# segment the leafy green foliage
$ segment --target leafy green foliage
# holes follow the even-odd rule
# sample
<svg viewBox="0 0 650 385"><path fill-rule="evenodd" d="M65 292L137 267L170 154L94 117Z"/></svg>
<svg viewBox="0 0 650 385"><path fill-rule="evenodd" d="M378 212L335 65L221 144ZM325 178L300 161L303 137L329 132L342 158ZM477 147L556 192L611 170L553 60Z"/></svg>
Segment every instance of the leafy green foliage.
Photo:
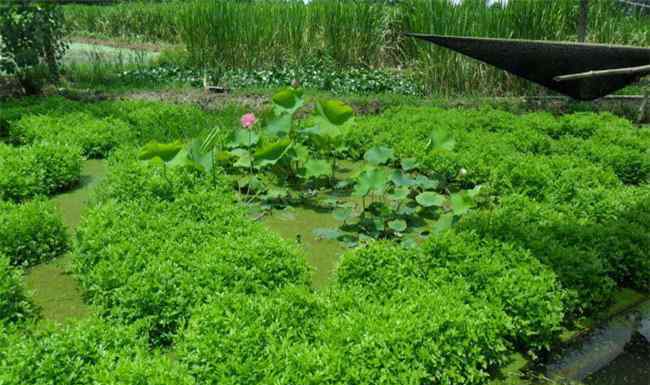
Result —
<svg viewBox="0 0 650 385"><path fill-rule="evenodd" d="M44 143L20 147L12 147L0 143L0 200L22 201L40 195L49 195L66 189L79 182L81 167L81 155L78 148Z"/></svg>
<svg viewBox="0 0 650 385"><path fill-rule="evenodd" d="M359 243L374 239L401 238L408 244L412 246L417 243L418 237L425 238L431 231L440 232L449 228L471 209L476 206L476 200L480 186L470 190L459 189L446 181L443 186L438 180L432 180L428 176L418 173L419 162L411 158L397 162L392 149L385 146L377 146L369 149L363 156L367 163L353 180L354 188L351 192L352 197L361 198L360 204L350 202L344 203L347 207L343 225L335 238L345 241L349 246L355 246ZM449 143L456 142L447 134L430 134L442 138ZM405 238L404 235L410 227L418 228L418 236L412 231ZM399 163L402 171L390 167L393 163ZM341 217L340 212L335 211L335 217ZM427 226L432 220L436 219L432 226ZM454 146L449 146L443 151L448 151ZM366 206L366 199L371 202Z"/></svg>
<svg viewBox="0 0 650 385"><path fill-rule="evenodd" d="M407 249L385 243L372 244L369 248L355 250L345 254L337 271L337 284L345 287L361 285L370 289L375 296L383 297L410 290L413 280L417 279L434 294L436 289L458 280L464 282L470 294L466 294L470 301L480 298L503 310L510 320L501 325L506 328L511 341L521 347L535 351L548 349L561 330L564 293L552 271L537 261L529 252L505 243L481 241L477 236L445 232L438 236L429 238L421 248Z"/></svg>
<svg viewBox="0 0 650 385"><path fill-rule="evenodd" d="M140 151L138 157L142 160L149 160L157 157L164 161L171 161L178 153L184 147L183 143L179 141L171 143L158 143L157 141L153 141L146 144Z"/></svg>
<svg viewBox="0 0 650 385"><path fill-rule="evenodd" d="M377 146L379 147L374 147L370 149L365 153L364 158L367 162L371 164L376 166L381 165L386 163L394 158L393 151L392 149L384 146Z"/></svg>
<svg viewBox="0 0 650 385"><path fill-rule="evenodd" d="M154 385L175 384L190 385L195 383L185 369L174 363L161 353L150 352L137 326L123 327L93 317L73 326L60 327L50 326L25 330L0 331L0 383L14 384L23 383L39 384L52 383L64 385L121 384L131 384Z"/></svg>
<svg viewBox="0 0 650 385"><path fill-rule="evenodd" d="M284 384L307 383L419 384L428 381L444 384L463 383L472 385L483 383L488 376L488 370L504 361L506 349L501 338L504 318L502 313L485 303L465 303L462 298L466 292L462 284L447 285L427 294L424 287L413 282L409 290L395 292L393 298L380 300L363 288L337 289L315 294L301 288L286 288L266 296L224 295L215 297L212 302L196 309L188 328L178 340L178 357L201 383L272 383Z"/></svg>
<svg viewBox="0 0 650 385"><path fill-rule="evenodd" d="M99 158L106 157L109 152L121 144L134 142L133 130L123 121L111 118L99 119L87 113L67 114L65 119L47 116L30 116L22 119L10 130L10 135L21 143L45 142L54 144L75 145L81 148L85 156L92 158Z"/></svg>
<svg viewBox="0 0 650 385"><path fill-rule="evenodd" d="M60 215L56 210L53 204L40 199L20 204L16 204L0 201L0 254L7 256L11 259L12 264L25 266L32 265L45 261L63 254L68 248L68 236Z"/></svg>
<svg viewBox="0 0 650 385"><path fill-rule="evenodd" d="M330 123L337 126L340 126L346 123L353 115L353 109L341 101L337 100L327 100L317 103L317 107L321 115Z"/></svg>
<svg viewBox="0 0 650 385"><path fill-rule="evenodd" d="M30 1L19 1L14 3L4 4L0 9L0 34L3 38L0 44L0 71L15 75L29 94L39 93L47 79L55 79L59 72L59 63L67 47L63 40L65 32L63 12L53 4L37 3Z"/></svg>
<svg viewBox="0 0 650 385"><path fill-rule="evenodd" d="M11 265L11 260L0 252L0 325L4 328L8 324L28 320L34 316L35 309L28 296L24 287L22 274L19 269Z"/></svg>
<svg viewBox="0 0 650 385"><path fill-rule="evenodd" d="M578 313L602 306L610 300L616 283L634 286L644 291L650 282L650 265L647 261L650 239L643 229L648 223L649 208L645 201L648 196L647 188L642 191L631 189L607 191L586 191L581 194L578 207L584 205L587 209L579 209L571 205L552 205L535 202L521 196L511 196L503 199L500 207L490 211L476 212L469 215L460 227L478 231L483 237L492 237L514 243L531 250L540 261L553 269L563 284L572 294L567 300L570 310Z"/></svg>
<svg viewBox="0 0 650 385"><path fill-rule="evenodd" d="M154 164L126 160L100 185L98 205L89 212L77 232L78 241L75 250L75 270L92 303L99 305L104 315L126 322L145 320L153 343L169 343L176 330L188 316L191 308L218 292L262 292L289 284L307 284L307 271L304 260L294 248L247 218L244 209L233 204L234 198L230 192L212 188L208 182L183 168L167 170ZM129 174L131 179L126 180L121 176Z"/></svg>
<svg viewBox="0 0 650 385"><path fill-rule="evenodd" d="M309 159L304 165L305 171L304 177L309 179L310 178L318 178L327 176L331 175L332 171L331 164L324 160L313 159Z"/></svg>
<svg viewBox="0 0 650 385"><path fill-rule="evenodd" d="M415 199L418 203L424 207L430 207L434 206L441 207L445 204L445 197L441 195L434 192L424 192L417 195Z"/></svg>

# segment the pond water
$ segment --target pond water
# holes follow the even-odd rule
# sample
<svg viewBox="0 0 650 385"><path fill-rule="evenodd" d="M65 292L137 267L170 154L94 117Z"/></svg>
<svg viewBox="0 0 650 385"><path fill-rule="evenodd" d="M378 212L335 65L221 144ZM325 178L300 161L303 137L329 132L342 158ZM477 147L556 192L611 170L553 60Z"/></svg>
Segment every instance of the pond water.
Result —
<svg viewBox="0 0 650 385"><path fill-rule="evenodd" d="M44 320L55 321L61 323L71 320L83 318L88 315L90 311L88 306L84 304L79 286L69 272L71 266L72 258L70 254L66 255L33 267L28 270L25 278L27 286L33 293L33 301L41 309L41 315ZM73 190L55 196L52 200L58 207L63 217L64 222L71 236L74 234L74 230L79 223L82 211L88 200L91 191L105 173L105 165L103 161L97 160L89 160L84 162L79 186Z"/></svg>
<svg viewBox="0 0 650 385"><path fill-rule="evenodd" d="M315 207L301 206L303 207L289 207L283 210L275 210L269 215L265 216L262 222L285 239L299 242L305 252L308 263L313 268L312 285L317 288L324 287L333 275L340 254L346 250L339 241L320 239L313 234L313 230L317 228L337 228L342 224L335 219L330 210L322 209Z"/></svg>
<svg viewBox="0 0 650 385"><path fill-rule="evenodd" d="M565 351L559 359L548 367L547 376L554 379L580 381L588 385L650 385L650 300L614 318L582 339L579 344Z"/></svg>

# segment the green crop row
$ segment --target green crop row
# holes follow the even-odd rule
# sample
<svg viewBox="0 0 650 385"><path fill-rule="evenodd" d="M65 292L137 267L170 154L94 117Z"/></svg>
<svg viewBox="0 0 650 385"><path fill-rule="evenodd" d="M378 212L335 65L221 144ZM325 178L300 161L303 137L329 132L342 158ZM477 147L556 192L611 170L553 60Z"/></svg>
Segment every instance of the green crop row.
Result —
<svg viewBox="0 0 650 385"><path fill-rule="evenodd" d="M79 103L59 97L20 100L4 103L0 116L0 126L5 126L9 134L9 140L16 143L51 142L59 144L76 145L82 148L85 155L89 157L106 157L117 145L143 144L150 140L168 141L195 136L204 131L225 120L236 121L242 113L241 107L227 106L215 113L206 113L196 106L188 105L178 105L141 101L106 101L94 103Z"/></svg>
<svg viewBox="0 0 650 385"><path fill-rule="evenodd" d="M120 144L133 142L133 133L131 129L125 122L112 118L99 119L86 113L72 113L59 117L41 116L35 115L22 118L10 131L10 137L22 144L29 144L41 142L50 143L57 145L73 145L81 148L84 156L90 158L101 158L107 156L109 152Z"/></svg>
<svg viewBox="0 0 650 385"><path fill-rule="evenodd" d="M79 181L81 169L81 155L78 147L63 145L58 145L50 143L40 143L29 146L13 147L0 143L0 200L21 201L40 195L50 195L72 186Z"/></svg>
<svg viewBox="0 0 650 385"><path fill-rule="evenodd" d="M380 144L392 146L399 157L418 157L436 174L449 178L455 176L462 167L467 168L466 183L481 184L489 183L498 195L516 192L524 193L534 198L563 201L572 198L576 188L604 186L614 188L623 183L636 185L650 182L650 130L636 128L627 120L608 114L579 113L556 117L543 113L519 115L491 109L463 110L441 110L429 108L402 108L389 111L381 115L359 118L346 135L348 147L356 150L350 154L357 158L369 148ZM457 143L455 153L430 151L430 133L440 129L451 132Z"/></svg>
<svg viewBox="0 0 650 385"><path fill-rule="evenodd" d="M379 297L391 297L392 293L408 290L408 283L414 279L420 280L432 293L449 282L459 281L465 283L469 302L480 299L502 309L509 319L507 332L511 341L518 346L533 350L542 350L549 347L559 332L564 315L563 303L565 295L553 271L541 263L528 251L510 244L492 241L484 241L470 233L455 234L449 233L428 239L420 248L409 250L390 244L381 244L344 255L337 271L337 284L344 287L358 285L366 287Z"/></svg>
<svg viewBox="0 0 650 385"><path fill-rule="evenodd" d="M0 327L4 328L10 323L22 321L30 319L34 314L34 308L24 287L21 273L18 268L12 266L10 258L5 256L0 252Z"/></svg>
<svg viewBox="0 0 650 385"><path fill-rule="evenodd" d="M481 236L503 240L527 249L540 261L554 270L569 293L565 301L570 314L593 310L609 302L615 285L647 290L650 277L650 239L647 234L649 207L647 186L650 179L650 129L633 127L629 121L606 114L578 113L557 117L544 113L518 115L490 109L468 110L439 110L427 108L401 108L379 116L359 118L346 135L348 147L355 149L354 157L376 144L390 144L401 157L416 157L424 162L433 176L456 181L469 187L480 185L487 197L484 210L477 210L460 223L464 230L477 231ZM456 141L455 152L433 151L428 148L431 130L446 129Z"/></svg>
<svg viewBox="0 0 650 385"><path fill-rule="evenodd" d="M8 202L0 202L0 254L9 257L13 265L30 266L58 256L65 252L68 248L68 236L60 215L50 202L39 200L35 200L19 204L15 204Z"/></svg>
<svg viewBox="0 0 650 385"><path fill-rule="evenodd" d="M479 232L482 236L512 242L528 249L541 261L552 268L558 275L564 286L574 292L574 303L570 306L577 310L586 310L608 302L616 285L630 287L645 291L650 290L650 236L647 231L650 222L649 187L610 190L598 189L581 191L572 204L554 205L532 201L524 196L511 196L502 198L499 207L489 210L478 211L465 218L461 227Z"/></svg>
<svg viewBox="0 0 650 385"><path fill-rule="evenodd" d="M231 194L220 188L211 188L198 176L183 170L166 170L164 165L144 164L128 158L121 163L113 166L111 173L100 187L95 207L91 208L78 229L75 251L75 271L91 302L100 306L106 316L128 322L147 319L153 343L168 343L179 326L188 318L190 309L216 293L229 292L257 293L290 284L306 284L308 276L304 258L292 247L250 220Z"/></svg>
<svg viewBox="0 0 650 385"><path fill-rule="evenodd" d="M86 385L102 384L111 385L133 384L152 385L166 385L170 384L187 385L195 384L192 378L169 358L159 352L149 352L146 339L141 336L137 327L122 327L93 317L74 326L58 327L42 327L26 329L0 329L0 384L33 384Z"/></svg>
<svg viewBox="0 0 650 385"><path fill-rule="evenodd" d="M177 358L184 363L199 383L239 384L243 383L306 384L420 384L429 382L439 384L484 384L489 375L489 370L503 364L508 350L502 338L508 321L496 306L480 300L467 301L467 287L462 283L444 285L435 291L415 279L410 285L395 291L390 299L379 301L368 291L361 288L338 289L315 295L301 288L286 288L267 296L252 296L240 295L215 297L211 303L197 308L186 330L177 343Z"/></svg>

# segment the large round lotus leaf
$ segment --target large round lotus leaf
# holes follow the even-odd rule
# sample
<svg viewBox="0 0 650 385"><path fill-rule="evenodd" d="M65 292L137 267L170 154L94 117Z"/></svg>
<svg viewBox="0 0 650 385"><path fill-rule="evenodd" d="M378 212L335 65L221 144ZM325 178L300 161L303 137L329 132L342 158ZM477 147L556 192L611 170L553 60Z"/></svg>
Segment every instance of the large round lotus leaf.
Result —
<svg viewBox="0 0 650 385"><path fill-rule="evenodd" d="M406 221L399 219L398 219L388 222L388 227L394 231L397 232L403 232L407 229L407 225Z"/></svg>
<svg viewBox="0 0 650 385"><path fill-rule="evenodd" d="M365 160L374 165L378 165L386 163L394 157L393 151L391 148L383 146L377 146L370 149L365 153L364 158Z"/></svg>
<svg viewBox="0 0 650 385"><path fill-rule="evenodd" d="M138 156L140 160L148 160L153 158L158 157L167 162L173 159L184 146L180 141L169 143L159 143L155 141L151 141L144 146L140 151Z"/></svg>
<svg viewBox="0 0 650 385"><path fill-rule="evenodd" d="M442 207L445 202L445 198L443 195L432 192L424 192L416 196L416 200L421 206L428 207L435 206Z"/></svg>
<svg viewBox="0 0 650 385"><path fill-rule="evenodd" d="M289 109L293 108L296 104L299 97L298 93L292 88L288 88L281 90L275 94L272 98L273 103L285 108Z"/></svg>
<svg viewBox="0 0 650 385"><path fill-rule="evenodd" d="M320 102L320 109L325 118L331 123L335 125L342 125L348 121L353 115L353 111L351 107L344 103L338 100L328 100Z"/></svg>
<svg viewBox="0 0 650 385"><path fill-rule="evenodd" d="M331 165L325 160L310 159L306 162L304 166L305 170L305 178L316 178L330 175L332 171Z"/></svg>

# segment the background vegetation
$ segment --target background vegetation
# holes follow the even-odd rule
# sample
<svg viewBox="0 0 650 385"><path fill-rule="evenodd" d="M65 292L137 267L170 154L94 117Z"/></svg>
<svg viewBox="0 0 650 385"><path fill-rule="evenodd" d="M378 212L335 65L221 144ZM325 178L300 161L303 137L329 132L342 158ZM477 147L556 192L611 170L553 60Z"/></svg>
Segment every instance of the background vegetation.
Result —
<svg viewBox="0 0 650 385"><path fill-rule="evenodd" d="M408 0L388 3L384 2L334 0L315 0L306 4L302 1L194 1L119 4L111 6L66 6L65 13L73 34L154 42L164 41L181 45L174 60L201 68L206 65L213 70L275 68L300 65L306 60L332 61L338 68L396 68L417 78L427 93L440 94L474 94L486 91L499 94L515 93L530 90L531 86L491 68L432 45L404 37L402 32L416 32L474 36L575 41L578 12L578 0L541 1L533 0L512 0L507 7L487 7L483 0L467 0L457 7L444 0ZM646 45L650 44L650 23L647 15L614 1L592 0L590 4L589 42Z"/></svg>

